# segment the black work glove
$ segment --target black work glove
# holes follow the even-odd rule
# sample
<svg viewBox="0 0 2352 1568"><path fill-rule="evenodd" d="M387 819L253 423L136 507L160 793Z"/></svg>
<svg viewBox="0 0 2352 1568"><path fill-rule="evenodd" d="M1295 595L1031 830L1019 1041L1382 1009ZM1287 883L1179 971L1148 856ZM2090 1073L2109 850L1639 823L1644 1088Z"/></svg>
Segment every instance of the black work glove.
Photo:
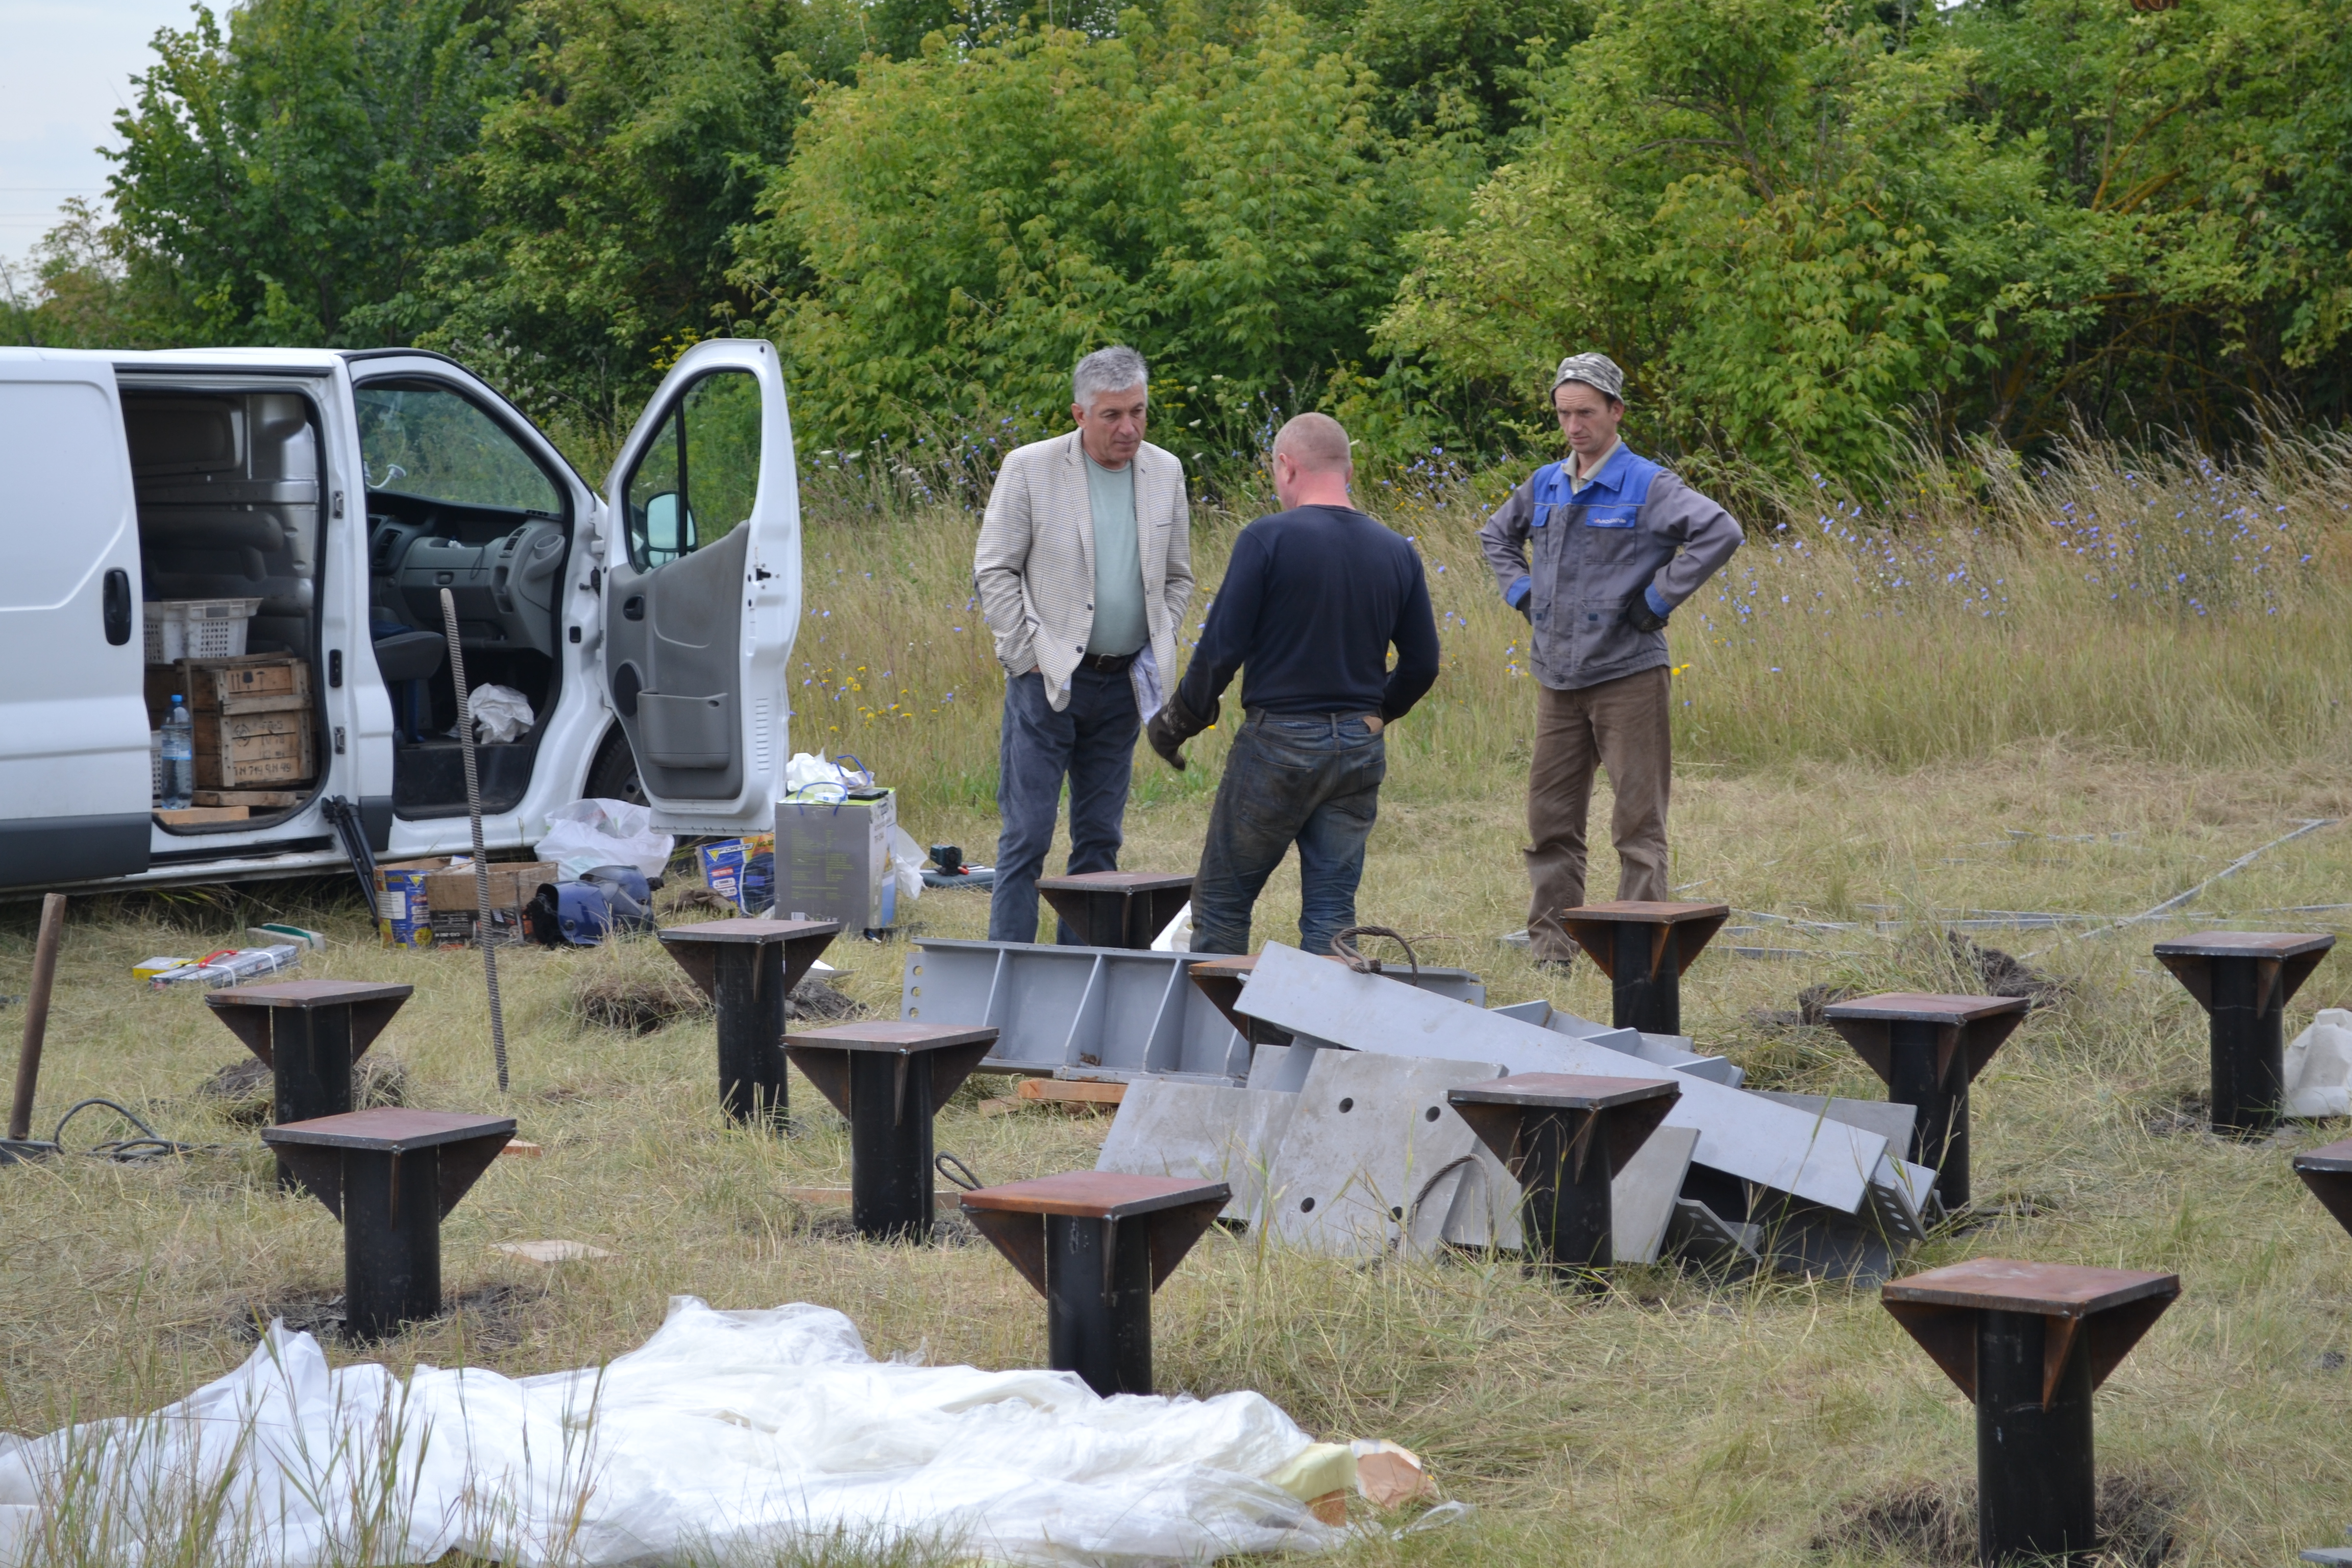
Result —
<svg viewBox="0 0 2352 1568"><path fill-rule="evenodd" d="M1667 626L1667 617L1658 615L1650 607L1646 589L1632 596L1627 605L1625 616L1627 622L1637 631L1646 633L1662 631Z"/></svg>
<svg viewBox="0 0 2352 1568"><path fill-rule="evenodd" d="M1531 626L1532 622L1532 589L1528 594L1524 595L1515 607Z"/></svg>
<svg viewBox="0 0 2352 1568"><path fill-rule="evenodd" d="M1154 752L1177 771L1184 771L1187 765L1179 749L1186 742L1213 725L1215 719L1214 712L1203 719L1192 713L1176 695L1172 694L1145 726L1147 737Z"/></svg>

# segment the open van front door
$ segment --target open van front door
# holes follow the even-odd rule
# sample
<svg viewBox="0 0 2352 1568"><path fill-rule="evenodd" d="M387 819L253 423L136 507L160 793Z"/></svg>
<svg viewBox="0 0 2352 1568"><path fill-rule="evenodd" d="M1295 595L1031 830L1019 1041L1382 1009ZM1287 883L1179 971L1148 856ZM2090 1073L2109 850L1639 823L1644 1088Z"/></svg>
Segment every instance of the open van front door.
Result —
<svg viewBox="0 0 2352 1568"><path fill-rule="evenodd" d="M11 489L5 511L10 561L0 579L0 666L8 675L0 697L0 889L49 886L145 872L151 861L152 781L143 680L141 561L130 458L113 364L100 355L0 352L0 467Z"/></svg>
<svg viewBox="0 0 2352 1568"><path fill-rule="evenodd" d="M690 348L667 376L625 447L608 481L604 602L604 669L612 705L638 764L638 777L659 826L690 834L771 829L788 748L786 672L801 605L799 517L793 448L781 366L773 345L760 340L713 340Z"/></svg>

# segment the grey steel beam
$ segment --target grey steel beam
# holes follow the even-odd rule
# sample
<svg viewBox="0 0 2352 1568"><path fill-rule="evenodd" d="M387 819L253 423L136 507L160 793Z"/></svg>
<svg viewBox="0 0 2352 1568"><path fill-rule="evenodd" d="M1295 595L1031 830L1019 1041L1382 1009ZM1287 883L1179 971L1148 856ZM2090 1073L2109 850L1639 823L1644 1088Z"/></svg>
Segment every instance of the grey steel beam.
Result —
<svg viewBox="0 0 2352 1568"><path fill-rule="evenodd" d="M1360 1051L1413 1057L1435 1055L1495 1062L1510 1070L1607 1074L1623 1060L1623 1054L1410 988L1395 988L1279 944L1267 944L1239 1005L1248 1015ZM1685 1074L1685 1093L1664 1124L1697 1130L1696 1163L1850 1215L1870 1206L1894 1240L1918 1240L1924 1234L1913 1175L1891 1161L1885 1137Z"/></svg>
<svg viewBox="0 0 2352 1568"><path fill-rule="evenodd" d="M909 944L902 982L901 1018L998 1029L998 1046L978 1070L1113 1080L1162 1075L1237 1085L1249 1076L1250 1048L1230 1022L1187 978L1189 953L924 938Z"/></svg>

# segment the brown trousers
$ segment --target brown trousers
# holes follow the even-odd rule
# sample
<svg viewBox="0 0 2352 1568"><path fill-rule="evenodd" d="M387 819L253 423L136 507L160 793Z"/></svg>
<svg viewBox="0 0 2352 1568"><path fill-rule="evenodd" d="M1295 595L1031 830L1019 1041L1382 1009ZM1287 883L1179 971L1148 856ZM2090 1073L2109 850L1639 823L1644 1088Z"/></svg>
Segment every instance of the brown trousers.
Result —
<svg viewBox="0 0 2352 1568"><path fill-rule="evenodd" d="M1528 926L1535 959L1567 962L1579 951L1559 922L1559 911L1586 903L1587 821L1596 766L1607 768L1615 797L1610 834L1621 861L1620 900L1663 900L1668 897L1667 815L1671 773L1670 676L1664 666L1569 692L1540 687L1528 803L1530 846L1523 851L1533 889Z"/></svg>

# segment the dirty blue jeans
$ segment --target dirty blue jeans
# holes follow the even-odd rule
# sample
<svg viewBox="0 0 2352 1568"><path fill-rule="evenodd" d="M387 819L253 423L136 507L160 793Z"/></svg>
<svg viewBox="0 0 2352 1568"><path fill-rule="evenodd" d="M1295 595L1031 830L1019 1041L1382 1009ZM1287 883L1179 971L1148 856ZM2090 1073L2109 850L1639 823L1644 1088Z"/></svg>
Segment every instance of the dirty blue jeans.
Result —
<svg viewBox="0 0 2352 1568"><path fill-rule="evenodd" d="M1385 769L1385 746L1360 715L1276 715L1252 710L1232 745L1215 802L1192 895L1192 952L1240 954L1248 952L1253 903L1295 841L1301 865L1300 946L1310 953L1328 952L1333 934L1356 923L1355 900Z"/></svg>
<svg viewBox="0 0 2352 1568"><path fill-rule="evenodd" d="M1037 882L1052 843L1065 777L1070 787L1070 847L1066 874L1115 870L1140 721L1129 674L1080 668L1072 672L1069 701L1058 714L1050 707L1040 673L1033 672L1008 679L1001 740L998 803L1001 826L989 921L989 941L1034 942L1038 932ZM1057 941L1067 945L1077 939L1066 923L1057 921Z"/></svg>

